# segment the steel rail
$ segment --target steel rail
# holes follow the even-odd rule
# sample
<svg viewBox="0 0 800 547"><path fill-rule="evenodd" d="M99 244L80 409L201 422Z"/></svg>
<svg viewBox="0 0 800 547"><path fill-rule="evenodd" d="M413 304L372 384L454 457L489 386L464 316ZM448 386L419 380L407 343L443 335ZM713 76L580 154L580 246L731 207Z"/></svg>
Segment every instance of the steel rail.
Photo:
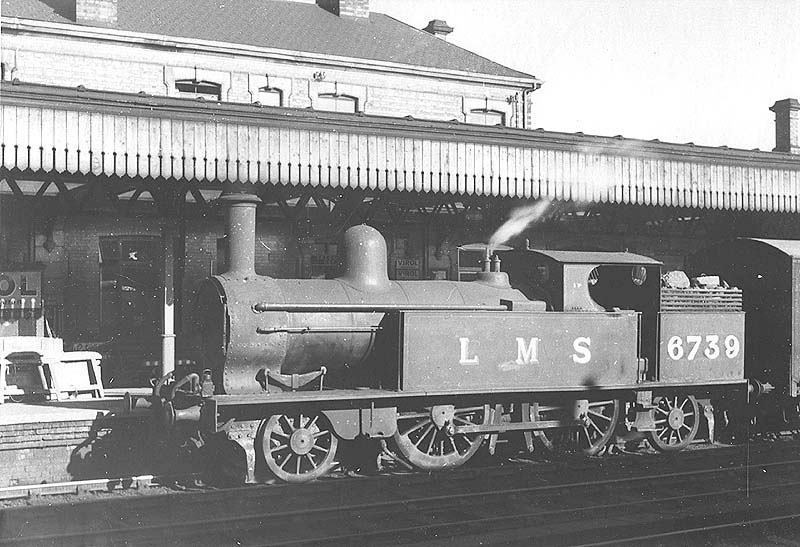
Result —
<svg viewBox="0 0 800 547"><path fill-rule="evenodd" d="M571 514L602 509L617 509L687 500L691 499L745 493L744 488L733 489L652 499L637 500L630 502L594 505L583 507L572 507L556 510L507 514L489 517L468 519L401 528L397 528L369 531L361 531L351 534L343 534L336 536L327 535L323 538L313 538L275 542L268 543L272 546L283 546L313 544L322 541L338 543L349 539L362 541L371 536L380 536L391 534L395 536L399 534L417 532L425 530L439 530L452 527L459 528L469 525L494 523L511 520L529 518L553 516L561 514ZM759 487L750 487L750 492L755 491L800 486L800 481L776 485L767 485ZM639 538L616 538L606 542L586 544L587 545L617 545L621 542L634 541ZM742 522L738 521L717 526L724 527L741 526ZM650 536L643 536L642 539L656 538L660 536L654 534ZM794 518L799 515L793 514L782 519ZM684 532L675 532L671 535L680 535ZM497 494L508 494L506 490ZM351 510L348 506L344 510Z"/></svg>
<svg viewBox="0 0 800 547"><path fill-rule="evenodd" d="M711 525L707 526L669 532L631 537L621 538L606 541L576 544L572 547L597 547L609 545L619 545L622 543L627 543L671 537L682 536L732 528L735 527L740 527L744 525L761 524L791 520L800 519L800 513L792 513L792 514L753 519L723 524Z"/></svg>
<svg viewBox="0 0 800 547"><path fill-rule="evenodd" d="M270 522L282 518L344 511L348 512L414 504L462 500L492 496L507 496L590 486L594 487L632 483L668 478L691 477L706 474L713 474L757 468L774 467L800 464L800 459L762 464L757 463L739 466L647 475L590 482L588 481L507 489L485 490L476 492L408 498L358 504L307 508L269 513ZM402 533L453 526L458 527L476 523L487 523L515 519L536 517L620 507L634 507L640 505L716 496L800 486L800 480L773 485L755 486L651 499L642 499L624 503L595 505L543 511L509 514L401 528L363 531L357 533L273 543L269 545L298 545L326 540L339 540ZM266 518L263 512L193 520L145 525L137 524L131 527L22 537L7 540L0 538L0 545L17 542L37 542L111 536L117 534L139 533L149 531L165 530L174 536L178 530L196 528L208 530L210 525L227 525ZM219 491L223 495L232 491Z"/></svg>

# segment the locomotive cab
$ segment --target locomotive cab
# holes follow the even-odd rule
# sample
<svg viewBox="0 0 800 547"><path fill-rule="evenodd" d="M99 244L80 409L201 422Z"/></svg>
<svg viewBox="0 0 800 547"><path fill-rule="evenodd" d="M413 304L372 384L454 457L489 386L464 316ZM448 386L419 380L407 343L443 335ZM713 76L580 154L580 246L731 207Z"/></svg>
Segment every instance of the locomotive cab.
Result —
<svg viewBox="0 0 800 547"><path fill-rule="evenodd" d="M597 311L632 310L646 313L656 309L659 296L659 280L661 263L651 258L631 253L611 252L594 252L527 249L505 253L503 263L512 285L522 291L528 298L544 300L552 311Z"/></svg>

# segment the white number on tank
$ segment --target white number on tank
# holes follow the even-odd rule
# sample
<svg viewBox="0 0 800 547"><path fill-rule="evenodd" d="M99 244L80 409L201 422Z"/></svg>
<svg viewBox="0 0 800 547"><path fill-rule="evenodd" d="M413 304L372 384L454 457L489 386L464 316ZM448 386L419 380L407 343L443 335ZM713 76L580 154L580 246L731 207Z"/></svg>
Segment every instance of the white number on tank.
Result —
<svg viewBox="0 0 800 547"><path fill-rule="evenodd" d="M740 343L737 337L733 335L730 335L725 338L725 343L724 341L726 356L729 358L734 358L738 356L740 351Z"/></svg>
<svg viewBox="0 0 800 547"><path fill-rule="evenodd" d="M713 360L717 359L721 355L720 340L720 335L706 335L705 337L698 335L687 335L685 339L679 336L673 336L668 340L667 347L667 352L670 358L675 361L680 360L685 356L688 361L694 361L701 349L704 356L708 359ZM727 335L723 343L726 357L730 359L736 358L739 355L741 347L738 337L734 335Z"/></svg>

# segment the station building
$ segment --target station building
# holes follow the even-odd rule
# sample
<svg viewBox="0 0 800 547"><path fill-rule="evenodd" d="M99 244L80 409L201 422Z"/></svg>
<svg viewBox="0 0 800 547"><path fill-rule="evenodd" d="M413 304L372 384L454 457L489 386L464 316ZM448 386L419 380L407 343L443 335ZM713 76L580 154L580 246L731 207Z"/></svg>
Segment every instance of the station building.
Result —
<svg viewBox="0 0 800 547"><path fill-rule="evenodd" d="M0 143L0 265L4 306L0 336L34 333L40 319L71 348L101 351L106 384L140 383L166 361L199 359L191 302L198 281L225 268L226 246L221 212L214 201L225 188L245 189L260 197L256 255L257 272L278 277L328 277L339 273L339 235L350 225L368 221L388 238L390 276L397 279L468 278L475 260L458 247L485 240L516 206L544 201L546 215L524 235L537 247L597 250L629 250L657 258L678 269L694 249L713 240L737 235L800 238L800 103L790 98L772 105L776 120L776 149L770 152L553 132L535 128L532 104L543 81L448 43L451 27L437 19L420 30L370 9L368 0L318 0L316 4L274 0L246 1L177 0L2 0L2 133Z"/></svg>

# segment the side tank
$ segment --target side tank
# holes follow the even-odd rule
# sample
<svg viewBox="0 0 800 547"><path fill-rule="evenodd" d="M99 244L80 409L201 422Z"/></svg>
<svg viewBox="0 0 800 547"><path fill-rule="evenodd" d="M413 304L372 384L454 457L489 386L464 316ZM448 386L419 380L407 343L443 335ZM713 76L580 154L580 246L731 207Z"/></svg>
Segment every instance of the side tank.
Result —
<svg viewBox="0 0 800 547"><path fill-rule="evenodd" d="M392 355L375 355L376 342L381 337L396 337L398 333L382 331L387 310L409 308L438 309L499 306L502 300L527 301L523 294L511 288L505 275L499 272L489 272L476 282L422 281L399 282L388 280L386 242L378 231L366 225L351 227L344 235L345 274L332 280L278 279L257 275L254 270L255 200L235 194L221 198L229 203L228 230L231 269L226 273L206 279L199 292L201 326L206 366L212 369L217 390L229 394L246 394L263 392L263 380L258 372L265 369L283 374L301 374L326 368L331 379L350 377L365 367L375 365L376 357L380 357L380 366L391 366Z"/></svg>

